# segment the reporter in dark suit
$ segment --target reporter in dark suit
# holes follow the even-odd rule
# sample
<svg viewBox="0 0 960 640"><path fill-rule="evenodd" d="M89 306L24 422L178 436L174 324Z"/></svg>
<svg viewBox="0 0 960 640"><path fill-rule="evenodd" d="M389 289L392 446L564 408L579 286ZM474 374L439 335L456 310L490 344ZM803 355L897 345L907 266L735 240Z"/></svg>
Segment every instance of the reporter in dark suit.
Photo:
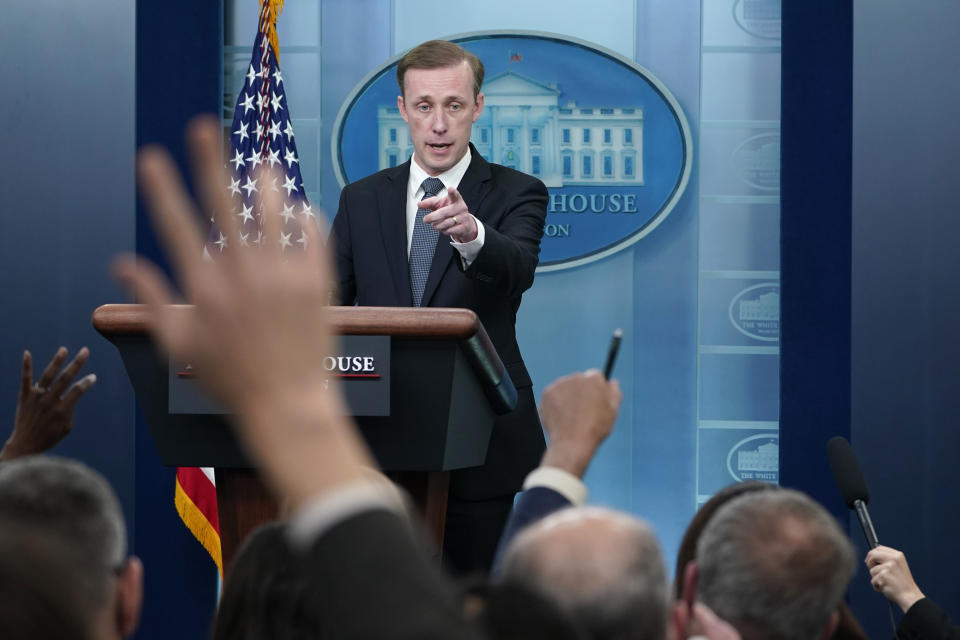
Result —
<svg viewBox="0 0 960 640"><path fill-rule="evenodd" d="M537 464L544 443L529 377L516 340L515 321L523 292L532 285L544 226L548 197L545 185L531 176L485 161L469 143L472 126L483 110L483 65L476 57L451 42L430 41L410 50L398 64L399 109L410 130L415 154L406 163L377 173L344 187L333 228L340 303L368 306L422 306L467 308L477 312L519 393L517 409L495 422L485 466L456 472L452 476L444 555L452 568L461 571L488 568L514 496L527 472Z"/></svg>

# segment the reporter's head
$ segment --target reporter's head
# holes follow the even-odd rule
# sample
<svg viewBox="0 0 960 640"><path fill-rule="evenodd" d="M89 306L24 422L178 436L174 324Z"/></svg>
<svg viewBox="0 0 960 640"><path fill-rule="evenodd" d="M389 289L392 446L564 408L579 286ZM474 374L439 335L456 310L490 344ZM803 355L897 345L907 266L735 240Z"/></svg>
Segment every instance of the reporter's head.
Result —
<svg viewBox="0 0 960 640"><path fill-rule="evenodd" d="M118 500L106 480L98 473L80 462L46 456L31 456L3 464L0 468L0 517L42 533L63 551L66 559L79 577L74 587L77 597L85 604L92 638L119 638L132 634L138 621L142 596L142 566L137 558L127 556L125 527Z"/></svg>
<svg viewBox="0 0 960 640"><path fill-rule="evenodd" d="M531 588L547 597L594 638L611 639L661 640L666 631L667 587L661 553L652 529L644 521L625 513L594 507L576 507L559 511L530 526L515 537L504 557L500 578L506 583L516 583Z"/></svg>
<svg viewBox="0 0 960 640"><path fill-rule="evenodd" d="M810 640L830 636L838 620L837 610L854 570L853 547L831 515L814 501L800 492L784 489L777 491L757 491L739 496L720 508L707 525L699 539L696 557L696 598L737 629L745 640L756 638L780 638L784 640Z"/></svg>

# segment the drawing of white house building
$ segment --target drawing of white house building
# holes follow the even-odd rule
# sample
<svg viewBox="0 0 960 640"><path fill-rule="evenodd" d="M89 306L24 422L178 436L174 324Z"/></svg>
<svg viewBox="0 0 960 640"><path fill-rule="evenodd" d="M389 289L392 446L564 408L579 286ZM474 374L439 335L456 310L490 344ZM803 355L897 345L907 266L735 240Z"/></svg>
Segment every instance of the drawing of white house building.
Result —
<svg viewBox="0 0 960 640"><path fill-rule="evenodd" d="M738 458L737 467L740 472L748 471L761 472L774 472L778 471L779 465L779 446L774 443L770 442L758 446L756 450L752 451L742 451L738 452Z"/></svg>
<svg viewBox="0 0 960 640"><path fill-rule="evenodd" d="M741 321L749 320L762 321L778 321L780 316L780 307L779 294L775 292L759 295L755 300L740 300L739 317Z"/></svg>
<svg viewBox="0 0 960 640"><path fill-rule="evenodd" d="M549 187L576 185L623 185L638 186L643 184L643 110L639 107L581 107L572 102L559 106L559 85L542 83L513 72L503 72L488 79L483 88L485 104L482 114L473 127L471 141L485 159L537 176ZM395 166L409 158L413 151L407 128L396 106L387 106L377 109L379 169Z"/></svg>

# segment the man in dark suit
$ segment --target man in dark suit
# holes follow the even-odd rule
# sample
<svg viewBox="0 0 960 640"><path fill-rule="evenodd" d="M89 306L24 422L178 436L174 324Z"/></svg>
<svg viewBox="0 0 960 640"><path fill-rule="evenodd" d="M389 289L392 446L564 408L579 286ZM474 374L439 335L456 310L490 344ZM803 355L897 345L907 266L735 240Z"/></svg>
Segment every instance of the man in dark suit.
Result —
<svg viewBox="0 0 960 640"><path fill-rule="evenodd" d="M409 126L414 156L401 166L387 169L344 187L333 228L341 303L368 306L420 306L468 308L477 312L519 393L517 408L495 422L485 466L456 472L452 476L445 539L445 555L448 565L459 572L489 568L501 529L525 474L536 465L544 444L529 377L516 340L515 320L523 292L532 285L546 216L547 192L541 181L511 169L486 162L469 142L472 126L483 110L483 66L476 56L449 42L431 41L410 50L398 64L399 111Z"/></svg>

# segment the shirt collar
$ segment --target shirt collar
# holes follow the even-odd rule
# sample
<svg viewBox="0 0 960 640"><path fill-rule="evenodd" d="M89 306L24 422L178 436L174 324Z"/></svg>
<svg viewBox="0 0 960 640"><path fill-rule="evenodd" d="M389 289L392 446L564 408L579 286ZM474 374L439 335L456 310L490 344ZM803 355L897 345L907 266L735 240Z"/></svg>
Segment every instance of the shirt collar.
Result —
<svg viewBox="0 0 960 640"><path fill-rule="evenodd" d="M466 172L472 159L472 153L468 145L466 153L455 165L445 172L435 177L441 180L445 187L453 187L457 188ZM430 177L425 170L420 167L415 158L411 158L408 185L408 197L417 197L424 180Z"/></svg>

